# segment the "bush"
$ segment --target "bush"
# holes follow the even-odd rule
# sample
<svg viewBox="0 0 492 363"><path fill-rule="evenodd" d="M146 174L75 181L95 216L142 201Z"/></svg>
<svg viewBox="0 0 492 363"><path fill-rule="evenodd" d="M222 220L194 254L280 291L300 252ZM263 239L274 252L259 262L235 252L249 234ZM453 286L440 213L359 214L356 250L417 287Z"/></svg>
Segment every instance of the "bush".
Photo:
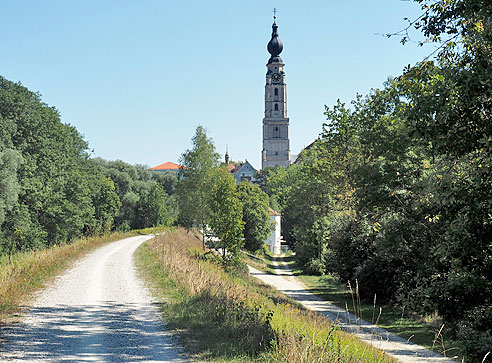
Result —
<svg viewBox="0 0 492 363"><path fill-rule="evenodd" d="M492 305L483 305L470 310L463 315L461 320L457 326L457 336L465 342L465 356L471 361L481 362L485 355L492 350Z"/></svg>
<svg viewBox="0 0 492 363"><path fill-rule="evenodd" d="M357 221L347 216L340 216L334 225L334 229L329 240L329 247L332 252L332 256L327 261L327 270L338 275L343 282L354 279L357 270L374 252L374 248L373 243L374 237L371 226L363 220Z"/></svg>
<svg viewBox="0 0 492 363"><path fill-rule="evenodd" d="M398 279L402 263L403 262L393 256L383 253L378 253L365 260L355 273L353 277L359 281L360 291L360 295L364 298L373 298L376 293L379 302L388 302L393 296L397 288L399 283Z"/></svg>

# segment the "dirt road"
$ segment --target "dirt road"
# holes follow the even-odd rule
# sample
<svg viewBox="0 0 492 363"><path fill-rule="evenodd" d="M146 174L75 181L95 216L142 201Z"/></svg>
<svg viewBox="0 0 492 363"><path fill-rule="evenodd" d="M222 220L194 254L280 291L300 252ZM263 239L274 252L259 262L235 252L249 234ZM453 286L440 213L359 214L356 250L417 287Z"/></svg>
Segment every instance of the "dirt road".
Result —
<svg viewBox="0 0 492 363"><path fill-rule="evenodd" d="M251 275L272 286L288 296L298 301L308 309L319 313L325 316L332 321L336 321L344 330L348 331L367 343L372 345L384 351L401 362L410 363L450 363L455 362L451 359L447 358L428 350L423 347L409 342L375 325L360 319L311 293L307 289L303 284L292 275L292 271L284 266L280 266L274 262L275 270L275 275L265 273L249 266L249 271Z"/></svg>
<svg viewBox="0 0 492 363"><path fill-rule="evenodd" d="M162 324L157 306L153 303L149 293L137 277L133 261L133 253L137 247L152 236L137 236L111 243L99 249L77 262L72 269L58 278L52 286L39 294L30 310L20 323L0 333L5 343L0 346L0 361L61 362L136 362L140 361L155 362L186 361L185 357L177 346L175 340Z"/></svg>

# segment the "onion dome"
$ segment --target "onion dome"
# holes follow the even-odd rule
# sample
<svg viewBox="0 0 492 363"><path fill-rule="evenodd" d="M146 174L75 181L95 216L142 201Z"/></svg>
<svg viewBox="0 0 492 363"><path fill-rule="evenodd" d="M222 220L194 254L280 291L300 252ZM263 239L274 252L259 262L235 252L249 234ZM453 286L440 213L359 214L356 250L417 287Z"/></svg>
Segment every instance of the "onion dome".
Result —
<svg viewBox="0 0 492 363"><path fill-rule="evenodd" d="M278 27L275 21L274 22L272 26L272 37L267 46L267 51L271 54L271 58L269 59L268 63L282 63L282 59L279 56L283 49L283 45L278 36L278 32L277 31Z"/></svg>
<svg viewBox="0 0 492 363"><path fill-rule="evenodd" d="M225 157L225 164L228 165L229 165L230 156L229 155L228 150L226 150Z"/></svg>

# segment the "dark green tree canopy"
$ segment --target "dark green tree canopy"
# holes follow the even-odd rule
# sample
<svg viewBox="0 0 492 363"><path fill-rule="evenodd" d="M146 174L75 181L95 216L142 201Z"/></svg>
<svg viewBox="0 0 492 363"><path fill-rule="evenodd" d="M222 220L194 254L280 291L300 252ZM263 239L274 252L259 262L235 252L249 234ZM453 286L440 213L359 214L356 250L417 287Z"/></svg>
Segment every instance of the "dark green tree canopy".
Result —
<svg viewBox="0 0 492 363"><path fill-rule="evenodd" d="M273 228L269 213L269 200L268 195L261 190L258 186L246 181L237 184L238 197L242 204L242 211L244 226L244 247L251 252L259 251L263 246Z"/></svg>
<svg viewBox="0 0 492 363"><path fill-rule="evenodd" d="M40 96L24 87L0 77L0 254L48 246L54 244L70 242L79 237L106 233L116 228L125 229L171 223L167 218L167 197L162 187L165 183L171 191L174 187L172 181L159 178L142 166L132 166L121 161L111 162L90 159L87 143L73 126L62 123L57 110L43 103Z"/></svg>

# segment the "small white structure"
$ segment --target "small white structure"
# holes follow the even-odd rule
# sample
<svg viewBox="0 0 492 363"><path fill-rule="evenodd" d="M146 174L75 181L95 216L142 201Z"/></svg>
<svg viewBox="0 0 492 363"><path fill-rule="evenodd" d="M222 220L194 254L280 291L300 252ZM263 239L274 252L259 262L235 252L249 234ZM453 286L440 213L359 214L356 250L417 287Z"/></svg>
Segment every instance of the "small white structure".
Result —
<svg viewBox="0 0 492 363"><path fill-rule="evenodd" d="M271 233L266 242L269 249L270 253L275 254L281 254L281 215L272 209L270 207L269 211L271 219L271 221L275 224L275 228Z"/></svg>

